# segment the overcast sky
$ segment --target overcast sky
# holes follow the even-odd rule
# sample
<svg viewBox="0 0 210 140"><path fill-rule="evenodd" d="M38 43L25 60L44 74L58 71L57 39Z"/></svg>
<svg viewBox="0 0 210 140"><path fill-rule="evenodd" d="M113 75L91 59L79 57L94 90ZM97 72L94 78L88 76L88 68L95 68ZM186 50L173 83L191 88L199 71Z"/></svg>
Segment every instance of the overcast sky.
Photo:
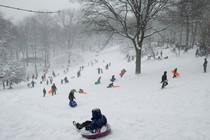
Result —
<svg viewBox="0 0 210 140"><path fill-rule="evenodd" d="M57 11L63 9L68 8L74 5L68 1L70 0L0 0L0 5L5 5L19 8L33 10L51 11ZM31 14L34 14L30 12L26 12L18 10L11 9L0 7L0 10L3 14L5 18L9 18L13 21L15 21L15 22L20 20L24 17Z"/></svg>

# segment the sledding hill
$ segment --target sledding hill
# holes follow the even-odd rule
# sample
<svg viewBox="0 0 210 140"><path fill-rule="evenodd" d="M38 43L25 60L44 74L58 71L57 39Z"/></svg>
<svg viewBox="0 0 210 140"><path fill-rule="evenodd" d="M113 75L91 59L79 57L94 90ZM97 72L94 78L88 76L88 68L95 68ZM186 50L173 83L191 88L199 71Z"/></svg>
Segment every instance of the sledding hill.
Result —
<svg viewBox="0 0 210 140"><path fill-rule="evenodd" d="M129 140L127 139L137 140L210 140L210 85L209 87L210 75L207 67L207 73L203 73L203 58L194 58L194 49L178 57L166 50L162 53L170 57L168 59L158 60L149 60L143 59L142 64L142 74L138 75L134 75L135 61L127 62L126 57L118 51L117 47L92 55L88 54L89 58L85 57L83 63L85 67L81 73L81 77L76 78L76 74L80 66L70 67L68 74L63 74L63 68L55 71L61 73L54 79L54 83L57 85L58 91L56 96L47 95L43 97L42 88L51 89L45 83L39 84L39 79L36 83L35 88L28 88L25 82L11 90L0 91L0 125L0 139L5 140L44 140L48 139L53 140L80 140L84 139L75 129L72 124L72 121L82 122L91 118L91 110L94 108L100 108L102 112L107 118L112 130L112 134L100 139L107 140ZM72 88L78 89L82 89L88 94L75 94L76 100L79 105L75 108L69 108L68 94ZM169 85L165 89L161 89L161 77L164 71L168 72ZM112 75L115 75L116 79L115 85L119 85L119 88L107 88ZM171 70L178 67L178 71L182 75L177 78L172 78ZM61 85L60 80L67 76L70 83ZM124 67L127 71L122 78L118 75ZM100 75L102 84L98 85L94 84ZM97 67L103 68L103 74L97 74ZM105 71L105 65L111 62L111 66ZM93 67L89 62L94 62Z"/></svg>

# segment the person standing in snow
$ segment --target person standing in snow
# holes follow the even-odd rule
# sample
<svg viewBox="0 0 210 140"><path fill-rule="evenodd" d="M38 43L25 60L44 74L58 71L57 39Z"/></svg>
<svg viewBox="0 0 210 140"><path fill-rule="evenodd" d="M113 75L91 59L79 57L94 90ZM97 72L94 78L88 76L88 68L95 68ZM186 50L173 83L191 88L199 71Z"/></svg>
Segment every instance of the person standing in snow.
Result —
<svg viewBox="0 0 210 140"><path fill-rule="evenodd" d="M77 78L81 76L81 71L79 69L77 73Z"/></svg>
<svg viewBox="0 0 210 140"><path fill-rule="evenodd" d="M161 86L162 90L164 87L168 85L167 76L167 72L165 70L164 73L162 76L162 81L161 79L162 87Z"/></svg>
<svg viewBox="0 0 210 140"><path fill-rule="evenodd" d="M101 69L98 67L97 69L99 75L101 71L100 72Z"/></svg>
<svg viewBox="0 0 210 140"><path fill-rule="evenodd" d="M76 99L74 96L74 92L78 92L74 89L72 89L69 94L68 99L69 97L70 102L74 100L75 99Z"/></svg>
<svg viewBox="0 0 210 140"><path fill-rule="evenodd" d="M31 85L31 87L34 87L35 82L32 80Z"/></svg>
<svg viewBox="0 0 210 140"><path fill-rule="evenodd" d="M55 94L56 94L57 86L56 88L55 83L53 83L53 85L51 87L52 93L52 97L54 93Z"/></svg>
<svg viewBox="0 0 210 140"><path fill-rule="evenodd" d="M46 93L45 87L43 90L43 97L45 97Z"/></svg>
<svg viewBox="0 0 210 140"><path fill-rule="evenodd" d="M206 58L204 58L204 62L203 65L204 69L204 73L206 73L207 64L208 62Z"/></svg>
<svg viewBox="0 0 210 140"><path fill-rule="evenodd" d="M175 67L174 71L173 75L174 73L173 78L176 78L177 77L176 73L177 75L177 67L176 69Z"/></svg>

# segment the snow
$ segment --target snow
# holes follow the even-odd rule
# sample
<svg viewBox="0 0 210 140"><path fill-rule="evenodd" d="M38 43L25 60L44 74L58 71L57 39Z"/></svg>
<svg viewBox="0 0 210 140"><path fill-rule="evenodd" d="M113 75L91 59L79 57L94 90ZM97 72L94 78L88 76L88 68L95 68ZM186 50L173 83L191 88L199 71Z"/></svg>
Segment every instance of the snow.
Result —
<svg viewBox="0 0 210 140"><path fill-rule="evenodd" d="M82 122L91 118L91 110L94 108L100 108L102 112L107 118L112 129L112 133L105 137L99 139L104 140L196 140L210 140L210 85L209 87L210 75L207 67L207 73L203 73L203 65L204 57L194 57L195 50L190 50L189 52L177 57L168 50L164 50L163 55L170 57L168 59L158 60L149 60L143 59L142 64L142 74L138 75L134 75L135 67L135 62L126 63L125 55L120 53L119 47L113 47L97 54L99 55L86 54L87 58L85 58L83 64L76 66L70 67L70 71L64 75L62 69L56 69L55 72L61 74L53 80L59 90L55 96L47 94L44 98L41 90L45 87L48 91L51 85L39 84L40 78L36 82L35 88L28 88L26 82L15 86L10 90L6 90L0 89L0 139L3 140L67 140L80 140L84 139L74 128L72 121ZM68 95L71 89L81 89L88 93L84 94L75 93L76 101L78 105L76 108L70 108L69 105ZM161 89L161 77L164 71L167 71L169 84L165 89ZM119 88L106 88L110 82L112 74L117 79L114 85L119 85ZM69 78L75 75L81 65L86 67L81 73L81 77L72 79ZM172 78L171 70L177 67L181 75L179 78ZM59 81L67 75L70 82L67 84L61 85ZM86 66L91 59L93 63L96 58L99 62L91 66ZM122 78L118 75L124 67L127 71ZM94 84L100 75L102 77L100 86ZM97 67L103 68L103 74L97 74ZM111 62L110 70L105 70L105 64ZM50 71L48 76L52 73Z"/></svg>

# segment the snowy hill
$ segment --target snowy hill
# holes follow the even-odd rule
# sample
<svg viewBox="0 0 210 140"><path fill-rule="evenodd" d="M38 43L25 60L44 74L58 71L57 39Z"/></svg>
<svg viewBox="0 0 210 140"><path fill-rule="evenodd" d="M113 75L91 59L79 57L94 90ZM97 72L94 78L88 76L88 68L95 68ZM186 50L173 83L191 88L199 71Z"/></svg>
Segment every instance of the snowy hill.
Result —
<svg viewBox="0 0 210 140"><path fill-rule="evenodd" d="M76 73L79 69L80 65L69 68L69 72L63 75L63 69L56 69L55 73L61 73L53 79L58 89L58 93L54 96L48 94L44 98L42 92L42 88L50 89L51 86L44 83L39 85L40 77L36 82L35 88L28 88L25 83L18 85L13 89L4 91L0 88L0 139L4 140L80 140L84 139L75 129L72 124L72 121L82 122L91 118L91 110L94 108L100 108L102 112L107 118L112 130L112 134L100 139L105 140L203 140L210 140L210 85L209 87L210 75L207 67L207 73L203 73L203 57L195 58L194 55L195 50L190 50L189 52L177 57L168 50L164 50L163 54L169 56L169 59L157 60L142 60L142 74L138 75L134 75L135 61L127 62L125 56L119 52L118 47L114 47L99 53L97 55L87 54L82 65L86 66L81 73L81 77L76 78ZM76 100L79 105L75 108L70 108L69 105L68 95L71 89L81 89L88 93L86 94L75 94ZM165 89L161 89L161 77L164 71L168 72L169 85ZM107 88L112 75L115 75L116 79L115 85L119 85L119 88ZM178 71L182 75L177 78L172 78L171 70L178 67ZM61 85L60 81L67 75L70 83ZM118 75L124 67L127 71L122 78ZM102 83L99 86L94 84L100 75ZM97 67L103 68L103 74L97 74ZM105 71L105 65L111 62L111 66ZM89 63L93 61L93 66ZM51 77L51 72L47 75ZM70 77L75 77L71 80Z"/></svg>

